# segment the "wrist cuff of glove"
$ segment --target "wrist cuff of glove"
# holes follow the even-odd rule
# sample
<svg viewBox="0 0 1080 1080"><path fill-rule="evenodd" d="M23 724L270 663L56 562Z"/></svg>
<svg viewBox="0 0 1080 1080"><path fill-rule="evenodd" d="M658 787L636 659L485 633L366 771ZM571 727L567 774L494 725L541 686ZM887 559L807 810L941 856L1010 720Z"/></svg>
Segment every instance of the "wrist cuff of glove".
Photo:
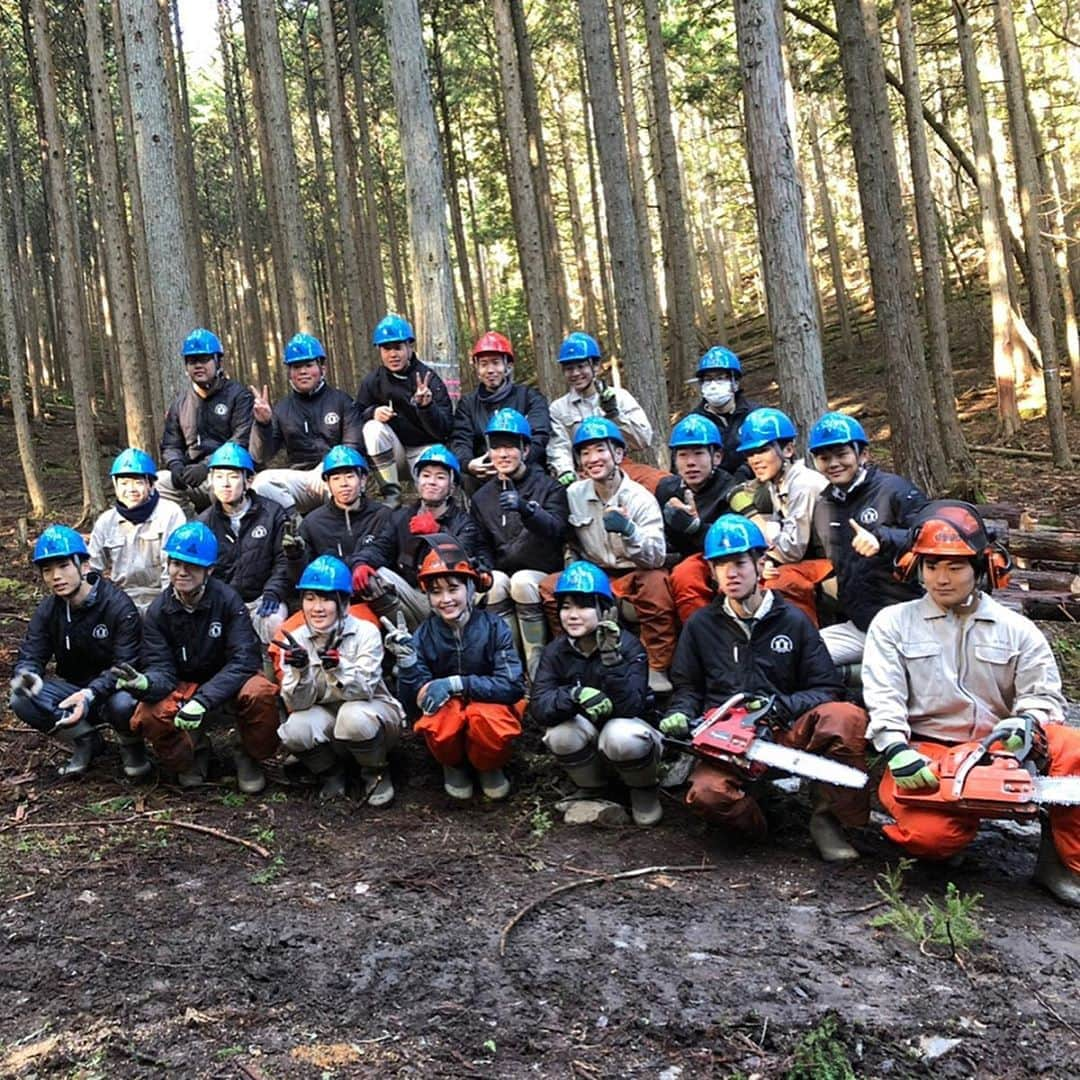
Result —
<svg viewBox="0 0 1080 1080"><path fill-rule="evenodd" d="M464 684L462 676L458 675L448 677L448 683L452 694L462 694L464 691Z"/></svg>
<svg viewBox="0 0 1080 1080"><path fill-rule="evenodd" d="M882 753L887 762L891 762L897 755L905 751L914 750L909 743L899 741L890 744L883 749Z"/></svg>

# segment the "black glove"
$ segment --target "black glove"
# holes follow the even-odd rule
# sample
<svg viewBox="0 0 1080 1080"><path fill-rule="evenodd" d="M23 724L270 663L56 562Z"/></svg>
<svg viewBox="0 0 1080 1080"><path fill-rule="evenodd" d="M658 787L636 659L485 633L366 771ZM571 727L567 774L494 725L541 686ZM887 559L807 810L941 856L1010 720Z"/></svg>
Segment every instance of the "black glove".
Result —
<svg viewBox="0 0 1080 1080"><path fill-rule="evenodd" d="M168 466L173 487L177 489L182 489L186 487L184 479L185 465L181 462L175 462Z"/></svg>
<svg viewBox="0 0 1080 1080"><path fill-rule="evenodd" d="M523 501L518 491L512 487L508 487L499 493L499 501L500 509L506 513L521 511Z"/></svg>
<svg viewBox="0 0 1080 1080"><path fill-rule="evenodd" d="M283 631L284 641L274 641L274 645L281 650L283 662L288 666L301 670L309 666L310 658L306 649L287 631Z"/></svg>
<svg viewBox="0 0 1080 1080"><path fill-rule="evenodd" d="M668 501L663 508L663 517L666 524L674 531L679 533L690 534L697 532L700 528L701 523L699 518Z"/></svg>
<svg viewBox="0 0 1080 1080"><path fill-rule="evenodd" d="M184 484L190 488L197 488L204 482L208 475L208 466L204 463L194 463L186 466L183 470L182 476Z"/></svg>

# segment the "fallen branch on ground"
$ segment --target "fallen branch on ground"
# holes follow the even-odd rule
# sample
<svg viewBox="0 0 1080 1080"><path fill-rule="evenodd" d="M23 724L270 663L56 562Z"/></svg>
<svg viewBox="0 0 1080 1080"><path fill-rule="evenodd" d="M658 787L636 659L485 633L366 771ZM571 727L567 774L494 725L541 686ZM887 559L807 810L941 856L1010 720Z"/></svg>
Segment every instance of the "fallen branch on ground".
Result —
<svg viewBox="0 0 1080 1080"><path fill-rule="evenodd" d="M977 445L970 445L970 450L976 453L988 454L1036 460L1053 460L1052 452L1036 450L1029 450L1017 448Z"/></svg>
<svg viewBox="0 0 1080 1080"><path fill-rule="evenodd" d="M719 869L716 865L696 865L657 865L613 874L601 875L584 878L564 884L533 900L518 911L502 929L499 940L499 956L504 956L509 937L514 928L525 916L551 899L563 893L592 884L605 883L662 873L683 873L709 871Z"/></svg>

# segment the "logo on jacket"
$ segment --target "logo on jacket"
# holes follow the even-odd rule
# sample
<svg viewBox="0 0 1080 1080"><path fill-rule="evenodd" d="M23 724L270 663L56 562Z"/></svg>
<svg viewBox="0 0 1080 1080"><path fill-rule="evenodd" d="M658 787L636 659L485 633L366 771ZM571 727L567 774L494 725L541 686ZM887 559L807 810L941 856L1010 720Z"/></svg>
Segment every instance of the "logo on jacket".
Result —
<svg viewBox="0 0 1080 1080"><path fill-rule="evenodd" d="M338 413L331 411L324 415L323 419L324 425L331 426L337 425L340 421L340 417Z"/></svg>
<svg viewBox="0 0 1080 1080"><path fill-rule="evenodd" d="M253 539L261 539L267 537L267 531L266 526L260 525L253 528L251 535Z"/></svg>
<svg viewBox="0 0 1080 1080"><path fill-rule="evenodd" d="M860 523L864 525L871 525L875 523L879 520L879 514L876 508L872 507L868 507L860 513L859 518Z"/></svg>
<svg viewBox="0 0 1080 1080"><path fill-rule="evenodd" d="M104 624L96 624L92 630L92 637L99 640L107 638L109 635L109 628Z"/></svg>
<svg viewBox="0 0 1080 1080"><path fill-rule="evenodd" d="M786 635L777 635L772 638L770 645L773 652L785 654L793 652L793 643L791 638Z"/></svg>
<svg viewBox="0 0 1080 1080"><path fill-rule="evenodd" d="M210 624L208 631L208 636L211 638L220 638L222 631L222 625L220 621L215 621Z"/></svg>
<svg viewBox="0 0 1080 1080"><path fill-rule="evenodd" d="M214 406L213 412L214 410L215 415L223 417L227 415L228 411L228 404L221 402Z"/></svg>

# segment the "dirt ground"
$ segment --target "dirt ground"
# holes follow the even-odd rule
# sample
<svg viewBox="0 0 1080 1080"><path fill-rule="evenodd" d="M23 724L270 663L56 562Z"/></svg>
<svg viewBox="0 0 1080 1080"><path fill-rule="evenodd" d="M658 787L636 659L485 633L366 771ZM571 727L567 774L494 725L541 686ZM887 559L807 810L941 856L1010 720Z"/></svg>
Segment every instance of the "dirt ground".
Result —
<svg viewBox="0 0 1080 1080"><path fill-rule="evenodd" d="M975 919L980 941L918 945L871 922L889 910L874 885L897 857L874 823L855 840L864 858L840 871L822 865L809 847L801 798L775 789L770 797L771 841L758 851L730 847L665 792L665 819L657 829L568 827L555 810L559 780L531 733L515 760L508 804L452 806L420 748L410 744L394 766L399 798L387 809L318 804L312 791L275 767L268 792L256 799L237 796L228 774L194 795L165 784L130 785L111 751L81 783L56 778L64 750L15 725L4 707L0 713L0 1001L0 1076L77 1078L148 1077L332 1078L339 1077L795 1077L1080 1077L1080 919L1030 885L1038 834L1011 824L985 827L962 867L912 866L904 876L904 900L914 908L943 902L948 885L982 896ZM5 681L36 592L16 525L21 498L9 413L0 412L0 451L12 465L0 478L0 677ZM1075 476L1054 477L1042 463L982 458L987 498L1020 502L1063 525L1076 518ZM78 492L69 412L58 410L37 435L58 517L70 520ZM965 391L965 426L972 442L993 442L992 401ZM1080 638L1059 624L1053 634L1059 657L1071 663ZM750 388L768 400L768 371L750 364ZM620 880L613 875L657 866L654 872ZM1033 429L1028 446L1046 445Z"/></svg>

